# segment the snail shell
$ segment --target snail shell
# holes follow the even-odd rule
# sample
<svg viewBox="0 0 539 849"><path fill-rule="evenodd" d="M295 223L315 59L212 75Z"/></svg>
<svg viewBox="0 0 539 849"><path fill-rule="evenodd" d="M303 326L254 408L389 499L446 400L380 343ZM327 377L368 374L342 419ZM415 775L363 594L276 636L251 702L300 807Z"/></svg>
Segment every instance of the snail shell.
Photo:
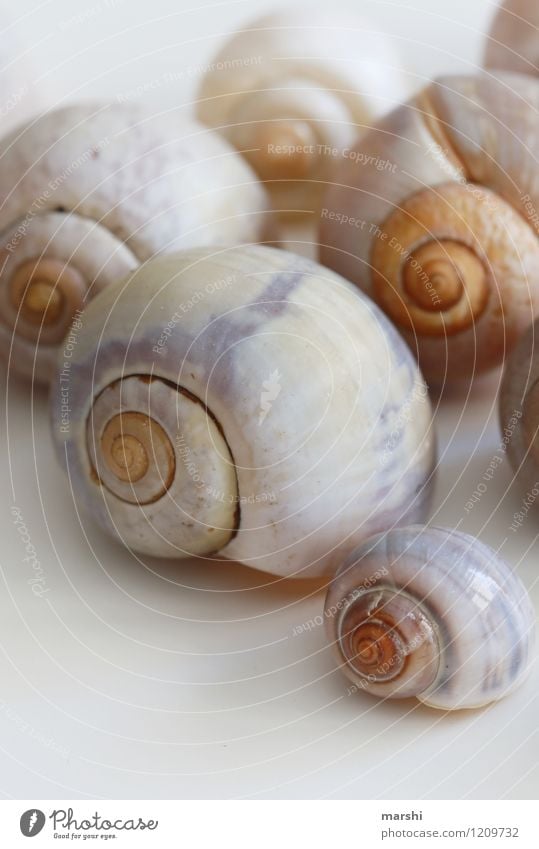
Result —
<svg viewBox="0 0 539 849"><path fill-rule="evenodd" d="M494 18L488 38L484 60L484 67L528 74L535 76L539 75L539 8L535 0L506 0L500 6Z"/></svg>
<svg viewBox="0 0 539 849"><path fill-rule="evenodd" d="M205 123L218 129L248 160L271 191L275 207L284 212L306 213L318 208L324 185L331 177L337 156L354 142L358 132L409 95L410 91L388 38L356 13L332 7L309 7L282 10L253 21L229 40L212 62L199 91L198 117Z"/></svg>
<svg viewBox="0 0 539 849"><path fill-rule="evenodd" d="M539 324L539 319L525 333L507 361L504 372L499 398L500 419L504 442L511 465L530 503L537 500L539 481L539 352L537 343Z"/></svg>
<svg viewBox="0 0 539 849"><path fill-rule="evenodd" d="M154 115L132 104L88 105L55 110L0 141L0 352L7 356L14 371L47 382L54 367L59 343L66 335L75 314L98 292L158 252L206 244L257 240L267 220L265 193L246 162L216 134L195 123L181 122L171 114Z"/></svg>
<svg viewBox="0 0 539 849"><path fill-rule="evenodd" d="M325 616L329 638L335 646L343 671L358 689L385 698L415 697L432 707L448 710L480 707L505 696L520 684L528 671L534 642L535 616L527 593L521 581L494 551L470 535L435 527L412 526L392 530L366 541L352 553L336 574L327 594Z"/></svg>
<svg viewBox="0 0 539 849"><path fill-rule="evenodd" d="M539 184L537 166L539 154L539 82L527 76L505 74L495 78L487 76L441 78L410 102L400 107L358 142L356 149L364 164L360 168L344 160L325 199L320 225L321 261L353 281L376 300L395 323L417 355L425 377L431 382L456 381L498 365L539 311Z"/></svg>
<svg viewBox="0 0 539 849"><path fill-rule="evenodd" d="M149 261L125 281L104 290L85 311L69 363L61 363L51 396L54 441L62 464L66 467L76 500L103 527L137 551L158 556L209 555L216 552L277 575L329 575L347 550L373 532L410 516L424 516L428 506L428 486L434 462L431 411L425 386L412 356L379 309L347 282L310 261L277 249L252 247L191 250Z"/></svg>

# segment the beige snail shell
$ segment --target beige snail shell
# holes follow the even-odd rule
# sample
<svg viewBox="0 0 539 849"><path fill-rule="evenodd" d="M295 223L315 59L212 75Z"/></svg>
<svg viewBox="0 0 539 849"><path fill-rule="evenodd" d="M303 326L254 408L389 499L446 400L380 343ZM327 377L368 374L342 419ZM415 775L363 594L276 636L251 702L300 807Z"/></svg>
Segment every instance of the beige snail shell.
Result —
<svg viewBox="0 0 539 849"><path fill-rule="evenodd" d="M292 212L307 214L317 208L325 185L331 178L336 158L351 145L359 132L411 93L389 39L358 14L335 5L325 8L319 5L283 9L250 22L229 40L211 63L199 91L198 117L205 123L218 129L247 159L270 190L276 208L285 214Z"/></svg>
<svg viewBox="0 0 539 849"><path fill-rule="evenodd" d="M69 361L62 362L52 386L51 407L55 445L79 507L134 551L165 557L220 554L277 575L315 576L331 573L345 551L371 533L410 516L426 516L434 457L431 411L427 390L410 352L379 309L347 282L310 261L276 248L248 247L191 250L151 260L122 282L105 289L85 310Z"/></svg>
<svg viewBox="0 0 539 849"><path fill-rule="evenodd" d="M521 581L495 552L475 538L460 532L435 527L411 526L391 530L367 540L342 564L328 591L324 616L329 637L335 648L342 670L359 691L389 699L414 697L432 707L447 710L481 707L505 696L521 684L530 668L535 636L535 615L528 595Z"/></svg>
<svg viewBox="0 0 539 849"><path fill-rule="evenodd" d="M495 78L486 74L475 77L448 77L437 80L414 99L396 110L356 144L364 164L360 168L344 160L323 203L319 234L321 261L357 284L384 309L416 353L426 380L438 383L457 381L497 366L539 311L539 184L537 168L539 153L539 82L528 76L505 74Z"/></svg>
<svg viewBox="0 0 539 849"><path fill-rule="evenodd" d="M506 0L500 6L495 15L488 37L483 64L487 68L518 72L535 76L539 76L539 7L534 0Z"/></svg>
<svg viewBox="0 0 539 849"><path fill-rule="evenodd" d="M58 348L77 312L97 293L156 253L204 244L258 241L268 223L267 196L249 166L221 137L197 123L180 120L173 112L157 115L130 103L76 105L53 111L2 139L0 148L0 350L14 371L46 383L54 367Z"/></svg>

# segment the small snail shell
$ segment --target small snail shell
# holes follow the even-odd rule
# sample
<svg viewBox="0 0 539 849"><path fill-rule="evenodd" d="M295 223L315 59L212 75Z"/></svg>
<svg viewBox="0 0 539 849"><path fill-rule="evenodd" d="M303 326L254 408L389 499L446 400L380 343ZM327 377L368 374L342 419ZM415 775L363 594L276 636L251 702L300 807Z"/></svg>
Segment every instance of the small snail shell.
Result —
<svg viewBox="0 0 539 849"><path fill-rule="evenodd" d="M414 99L396 110L356 144L362 166L344 159L323 204L319 237L321 261L355 282L380 304L418 355L420 365L428 382L456 381L496 366L539 311L539 242L537 235L539 200L537 165L539 153L539 82L522 75L501 75L496 78L484 76L440 78Z"/></svg>
<svg viewBox="0 0 539 849"><path fill-rule="evenodd" d="M535 0L506 0L500 6L494 18L488 38L484 60L485 67L534 75L539 75L539 8Z"/></svg>
<svg viewBox="0 0 539 849"><path fill-rule="evenodd" d="M526 492L530 503L537 500L539 480L539 352L538 345L539 321L535 321L524 334L506 363L499 398L500 422L509 460L522 487Z"/></svg>
<svg viewBox="0 0 539 849"><path fill-rule="evenodd" d="M318 207L324 185L331 177L337 155L354 141L359 131L407 96L410 92L388 39L361 16L333 5L325 9L319 6L282 10L253 21L229 40L211 64L200 89L198 116L204 123L217 128L246 157L270 190L276 209L307 213Z"/></svg>
<svg viewBox="0 0 539 849"><path fill-rule="evenodd" d="M334 578L327 595L325 613L328 634L335 647L344 672L361 690L385 698L415 697L432 707L448 710L480 707L505 696L521 683L529 667L534 640L535 616L527 593L520 580L494 551L467 534L434 527L412 526L392 530L364 542L345 562Z"/></svg>
<svg viewBox="0 0 539 849"><path fill-rule="evenodd" d="M47 382L54 366L58 345L67 333L74 315L95 294L158 252L199 245L257 240L266 222L266 195L246 162L216 134L195 123L181 122L171 114L154 115L130 103L107 106L79 105L51 112L0 141L0 349L16 372Z"/></svg>
<svg viewBox="0 0 539 849"><path fill-rule="evenodd" d="M379 309L347 282L310 261L274 248L252 247L191 250L149 261L125 281L104 290L86 309L71 358L52 385L53 432L58 454L67 469L76 500L106 529L138 552L168 557L217 553L278 575L329 575L346 550L373 532L410 516L425 515L434 456L430 402L414 359Z"/></svg>

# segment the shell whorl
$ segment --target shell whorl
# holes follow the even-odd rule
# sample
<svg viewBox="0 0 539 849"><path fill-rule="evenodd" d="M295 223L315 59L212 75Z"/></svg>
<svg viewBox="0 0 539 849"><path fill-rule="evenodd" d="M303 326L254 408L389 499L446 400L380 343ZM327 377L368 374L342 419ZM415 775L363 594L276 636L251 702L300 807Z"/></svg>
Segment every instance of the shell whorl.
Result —
<svg viewBox="0 0 539 849"><path fill-rule="evenodd" d="M216 134L195 123L182 121L171 114L154 115L133 104L89 105L53 110L0 141L0 252L0 351L9 356L13 370L47 383L58 346L68 330L74 315L100 290L125 275L154 254L205 243L255 241L269 224L266 194L247 163Z"/></svg>
<svg viewBox="0 0 539 849"><path fill-rule="evenodd" d="M221 551L223 555L276 574L308 576L332 573L344 549L402 515L425 516L434 457L431 411L426 388L409 351L380 311L350 284L317 265L285 252L258 247L183 252L148 262L126 280L104 290L87 308L67 375L58 374L51 397L55 441L60 458L68 467L76 498L102 526L140 552L172 557L194 550L189 538L197 540L197 554ZM71 414L63 418L66 393Z"/></svg>
<svg viewBox="0 0 539 849"><path fill-rule="evenodd" d="M359 689L384 698L414 696L430 706L446 710L479 707L505 696L521 683L528 671L534 643L535 617L529 598L523 585L494 551L466 534L432 527L412 526L395 529L365 542L343 563L328 591L325 610L327 630L344 672Z"/></svg>
<svg viewBox="0 0 539 849"><path fill-rule="evenodd" d="M217 55L202 83L199 94L198 115L203 122L218 129L248 159L271 192L275 207L285 213L292 211L306 213L318 208L324 187L331 179L336 157L351 145L359 132L409 94L410 89L387 38L363 18L343 9L318 7L283 10L256 20L234 35Z"/></svg>
<svg viewBox="0 0 539 849"><path fill-rule="evenodd" d="M176 514L175 544L180 555L205 555L220 550L233 538L237 521L237 485L234 463L225 440L213 418L200 400L166 381L144 375L134 375L121 378L108 385L94 400L87 420L86 444L92 475L99 482L101 495L112 520L118 527L121 538L125 527L127 545L133 543L130 534L137 523L152 522L152 529L164 537L170 532L160 519L169 507ZM161 502L161 512L152 513L152 506ZM190 471L190 464L196 465L196 478ZM190 462L179 462L188 455Z"/></svg>
<svg viewBox="0 0 539 849"><path fill-rule="evenodd" d="M397 109L359 142L355 149L366 165L355 171L343 162L325 199L320 228L321 261L351 279L378 302L397 325L417 355L426 379L438 382L462 379L498 365L539 310L539 242L533 212L539 202L539 186L536 171L539 83L528 77L501 75L496 78L442 78L409 103ZM378 166L393 163L391 175Z"/></svg>
<svg viewBox="0 0 539 849"><path fill-rule="evenodd" d="M92 221L76 214L51 212L39 215L24 223L19 223L3 234L0 240L0 351L9 358L10 366L17 373L40 382L48 382L55 369L59 349L74 320L78 319L87 302L104 288L138 266L138 260L130 249L107 229Z"/></svg>
<svg viewBox="0 0 539 849"><path fill-rule="evenodd" d="M342 615L339 620L338 642L344 659L365 690L376 695L394 698L413 696L426 691L435 681L439 670L440 656L438 637L427 612L423 610L420 602L404 591L382 585L346 600Z"/></svg>

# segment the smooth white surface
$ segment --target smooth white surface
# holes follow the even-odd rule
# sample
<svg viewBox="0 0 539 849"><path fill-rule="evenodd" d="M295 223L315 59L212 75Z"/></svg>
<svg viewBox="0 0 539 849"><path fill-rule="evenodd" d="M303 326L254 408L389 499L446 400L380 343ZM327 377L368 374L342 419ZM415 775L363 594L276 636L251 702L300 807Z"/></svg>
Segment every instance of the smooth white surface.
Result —
<svg viewBox="0 0 539 849"><path fill-rule="evenodd" d="M67 483L53 459L45 395L10 381L2 416L0 654L0 792L6 797L33 798L121 797L396 798L535 798L539 789L537 730L539 671L536 664L526 685L510 698L485 710L446 716L412 702L382 703L363 695L348 696L319 625L294 636L294 628L319 616L324 598L319 584L280 581L232 564L166 563L148 558L142 565L87 521L81 526ZM111 97L158 79L174 66L180 75L173 84L160 85L148 96L189 103L198 69L211 55L225 32L267 5L253 2L218 3L205 7L176 0L98 0L93 4L56 0L42 3L22 0L10 12L27 43L49 105L82 97ZM460 527L494 546L514 565L539 605L537 518L530 514L517 534L509 530L513 515L521 506L521 495L510 487L511 473L500 446L495 398L499 374L475 385L470 395L448 394L437 408L440 461L434 516L437 524ZM494 6L481 0L386 2L363 3L394 36L418 82L437 72L472 71L479 61L483 30ZM43 570L45 594L36 598L28 581L34 576L12 516L13 504L21 512ZM486 490L471 510L464 507L487 474Z"/></svg>

